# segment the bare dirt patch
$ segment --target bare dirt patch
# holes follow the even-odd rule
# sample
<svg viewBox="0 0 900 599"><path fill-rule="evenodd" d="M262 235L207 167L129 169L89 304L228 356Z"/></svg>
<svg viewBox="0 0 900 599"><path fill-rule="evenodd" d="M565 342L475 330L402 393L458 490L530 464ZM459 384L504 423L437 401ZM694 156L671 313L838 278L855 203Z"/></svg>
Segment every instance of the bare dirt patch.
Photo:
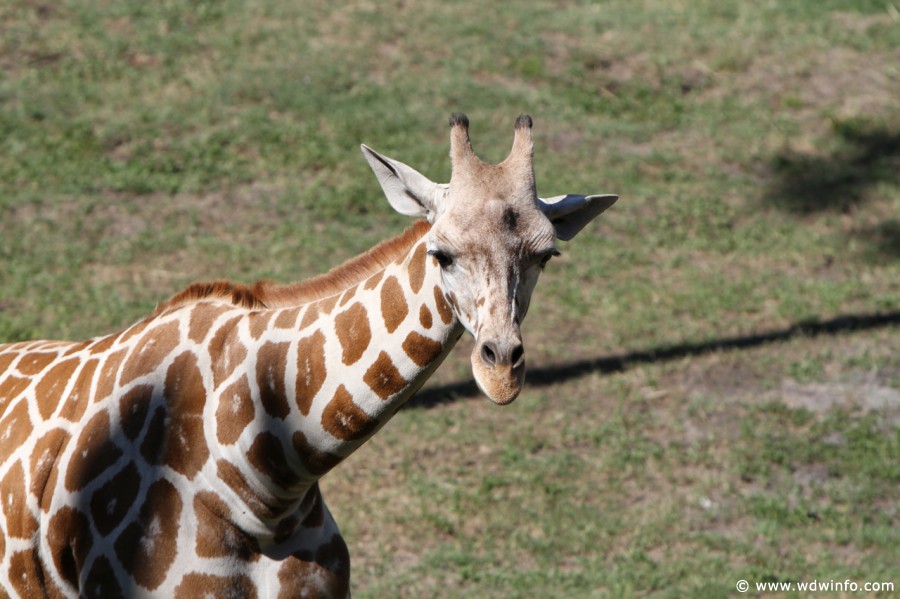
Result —
<svg viewBox="0 0 900 599"><path fill-rule="evenodd" d="M837 407L855 408L863 411L878 410L887 410L900 413L900 390L880 382L884 378L878 371L872 372L851 371L847 377L851 380L822 383L802 383L789 379L784 380L777 391L772 394L789 407L806 409L815 412L826 412Z"/></svg>
<svg viewBox="0 0 900 599"><path fill-rule="evenodd" d="M723 401L760 405L773 401L780 402L791 408L808 410L820 414L836 408L843 408L860 413L877 410L900 415L900 372L888 348L897 342L897 327L888 327L868 334L828 336L805 338L764 346L748 351L730 352L693 360L680 372L676 374L677 386L686 396L696 395L718 397ZM806 361L822 364L821 371L815 374L816 381L800 380L790 374L792 367ZM864 369L857 362L868 362L872 365ZM879 364L882 359L887 359L887 364Z"/></svg>
<svg viewBox="0 0 900 599"><path fill-rule="evenodd" d="M250 185L198 194L181 193L170 195L157 193L141 196L108 192L92 208L93 214L106 223L110 234L122 236L132 236L170 219L196 218L196 224L201 229L220 233L249 226L255 228L278 225L281 216L278 211L276 199L284 190L282 185L270 183ZM242 220L242 215L252 215L252 219Z"/></svg>
<svg viewBox="0 0 900 599"><path fill-rule="evenodd" d="M793 60L786 60L779 54L757 56L746 68L728 76L727 80L705 92L711 97L733 96L743 98L760 98L766 100L776 110L790 110L796 119L802 123L810 136L823 135L828 124L820 118L826 113L838 118L846 118L887 113L896 108L900 92L900 74L895 67L900 61L900 50L862 53L847 47L837 46Z"/></svg>
<svg viewBox="0 0 900 599"><path fill-rule="evenodd" d="M158 193L139 195L111 192L104 192L89 203L70 201L66 197L51 199L39 204L29 203L14 207L9 212L9 222L26 223L38 220L62 226L77 219L94 222L107 235L114 237L132 238L169 221L195 220L199 228L218 232L250 226L257 228L277 225L282 217L277 207L277 197L285 191L282 184L269 183L251 185L199 194L179 193L174 195ZM253 214L252 221L241 220L241 215Z"/></svg>

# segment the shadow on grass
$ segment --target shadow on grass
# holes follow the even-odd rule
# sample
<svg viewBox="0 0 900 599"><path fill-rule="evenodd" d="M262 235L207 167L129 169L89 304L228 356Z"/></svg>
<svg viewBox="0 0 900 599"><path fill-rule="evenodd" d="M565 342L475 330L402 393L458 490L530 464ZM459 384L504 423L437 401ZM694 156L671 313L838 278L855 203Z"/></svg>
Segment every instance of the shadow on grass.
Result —
<svg viewBox="0 0 900 599"><path fill-rule="evenodd" d="M836 146L830 153L823 155L787 151L775 157L773 165L777 178L768 199L777 207L794 213L805 214L829 210L848 211L860 207L865 200L865 190L880 182L900 182L900 131L858 120L848 120L834 122L834 131L838 139Z"/></svg>
<svg viewBox="0 0 900 599"><path fill-rule="evenodd" d="M900 325L900 311L872 314L846 315L827 320L815 320L803 321L783 329L742 336L729 337L702 342L678 344L623 354L576 361L531 369L526 373L526 386L546 386L560 383L596 372L604 374L621 373L637 365L658 363L727 350L754 348L799 337L814 337ZM428 408L481 394L474 381L471 380L422 390L407 405L414 408Z"/></svg>
<svg viewBox="0 0 900 599"><path fill-rule="evenodd" d="M768 201L776 207L791 213L803 215L827 211L851 212L863 208L871 188L878 183L900 184L900 128L858 119L835 121L833 127L836 139L825 144L834 148L823 154L788 151L778 155L773 161L773 169L777 178L768 195ZM890 220L877 226L857 233L871 244L875 252L890 259L900 258L900 221Z"/></svg>

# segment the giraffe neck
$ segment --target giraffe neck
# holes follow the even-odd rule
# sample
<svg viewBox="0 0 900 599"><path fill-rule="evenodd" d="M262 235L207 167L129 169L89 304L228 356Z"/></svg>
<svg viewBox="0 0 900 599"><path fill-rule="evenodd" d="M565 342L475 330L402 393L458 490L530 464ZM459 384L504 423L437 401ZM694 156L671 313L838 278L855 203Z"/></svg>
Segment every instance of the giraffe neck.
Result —
<svg viewBox="0 0 900 599"><path fill-rule="evenodd" d="M43 581L34 542L50 544L56 570L50 582L73 592L83 583L110 585L107 595L122 595L119 584L172 597L175 583L199 584L198 571L227 563L256 573L263 580L300 580L313 571L321 583L344 595L349 574L346 546L320 495L317 480L374 434L426 380L464 332L442 290L440 268L425 254L425 228L420 227L377 254L377 268L365 254L351 269L339 268L345 286L326 276L315 291L290 304L291 293L311 293L307 287L280 289L273 305L264 287L261 300L236 301L222 296L220 287L199 287L123 332L79 343L43 342L0 345L0 486L13 507L5 508L6 557L0 554L0 590L12 579L23 597L40 594L35 586ZM233 587L235 579L202 578Z"/></svg>
<svg viewBox="0 0 900 599"><path fill-rule="evenodd" d="M464 332L442 291L440 269L426 254L424 237L380 271L334 295L301 306L255 311L235 323L213 359L214 397L220 466L219 475L233 490L263 520L278 520L280 515L295 512L304 495L320 477L355 450L384 425L433 373ZM241 361L242 367L229 372L232 364Z"/></svg>

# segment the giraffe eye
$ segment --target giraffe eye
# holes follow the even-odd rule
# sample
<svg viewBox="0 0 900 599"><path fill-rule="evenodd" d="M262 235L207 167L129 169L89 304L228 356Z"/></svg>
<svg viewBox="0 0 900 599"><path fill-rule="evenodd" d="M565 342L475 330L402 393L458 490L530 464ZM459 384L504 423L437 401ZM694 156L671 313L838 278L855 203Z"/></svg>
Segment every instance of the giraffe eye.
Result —
<svg viewBox="0 0 900 599"><path fill-rule="evenodd" d="M555 256L559 256L560 252L556 250L547 253L541 258L540 263L540 268L543 269L551 259Z"/></svg>
<svg viewBox="0 0 900 599"><path fill-rule="evenodd" d="M435 249L433 249L426 252L430 255L435 258L439 265L442 269L446 269L453 264L453 258L448 254L442 251Z"/></svg>

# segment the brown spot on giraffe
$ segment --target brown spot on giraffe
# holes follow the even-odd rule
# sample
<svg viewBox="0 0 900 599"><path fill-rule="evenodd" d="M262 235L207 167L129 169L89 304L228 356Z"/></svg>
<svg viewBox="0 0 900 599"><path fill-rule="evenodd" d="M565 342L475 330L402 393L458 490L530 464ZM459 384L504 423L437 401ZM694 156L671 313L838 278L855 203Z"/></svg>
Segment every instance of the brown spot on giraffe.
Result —
<svg viewBox="0 0 900 599"><path fill-rule="evenodd" d="M68 348L62 353L62 357L68 357L81 352L90 345L90 342L82 342L76 343L64 342L68 344Z"/></svg>
<svg viewBox="0 0 900 599"><path fill-rule="evenodd" d="M345 541L338 535L334 535L329 542L319 546L316 551L300 551L285 559L278 573L278 580L282 584L278 599L286 599L306 595L311 593L326 596L347 596L349 592L349 554Z"/></svg>
<svg viewBox="0 0 900 599"><path fill-rule="evenodd" d="M376 360L364 375L363 380L381 399L386 400L391 396L405 388L408 382L399 372L389 356L386 352L382 351Z"/></svg>
<svg viewBox="0 0 900 599"><path fill-rule="evenodd" d="M5 456L10 456L14 450L21 446L29 436L33 430L33 426L29 418L27 402L23 401L19 401L8 411L0 422L0 455Z"/></svg>
<svg viewBox="0 0 900 599"><path fill-rule="evenodd" d="M280 591L277 599L289 599L302 596L303 593L313 593L318 596L346 596L342 593L341 595L328 593L325 587L325 582L319 579L318 575L319 569L311 560L291 556L283 562L278 574L278 580L280 584Z"/></svg>
<svg viewBox="0 0 900 599"><path fill-rule="evenodd" d="M424 367L432 363L442 351L443 345L439 342L424 336L413 330L406 338L403 343L403 347L404 351L417 366Z"/></svg>
<svg viewBox="0 0 900 599"><path fill-rule="evenodd" d="M121 421L120 426L126 437L132 441L136 441L147 420L154 389L152 385L143 384L135 386L122 396L119 402L120 417Z"/></svg>
<svg viewBox="0 0 900 599"><path fill-rule="evenodd" d="M118 371L126 354L127 350L121 349L108 356L104 361L97 379L97 383L94 395L92 401L96 403L106 399L112 394L115 388L115 382Z"/></svg>
<svg viewBox="0 0 900 599"><path fill-rule="evenodd" d="M139 377L154 372L168 355L172 352L179 342L178 322L173 321L156 327L143 335L129 355L123 367L119 383L124 386Z"/></svg>
<svg viewBox="0 0 900 599"><path fill-rule="evenodd" d="M57 357L57 353L43 352L36 352L23 355L16 366L20 373L27 376L34 376L40 373L52 363Z"/></svg>
<svg viewBox="0 0 900 599"><path fill-rule="evenodd" d="M91 418L84 427L80 435L65 472L65 486L68 491L75 491L79 490L104 472L122 456L122 451L110 437L110 420L107 411L100 411Z"/></svg>
<svg viewBox="0 0 900 599"><path fill-rule="evenodd" d="M308 442L305 435L300 431L295 431L292 437L292 444L304 467L313 477L318 477L325 474L340 462L343 459L339 456L320 450Z"/></svg>
<svg viewBox="0 0 900 599"><path fill-rule="evenodd" d="M40 500L40 509L45 513L49 513L53 504L53 492L57 487L57 483L60 471L59 462L52 465L43 488ZM60 455L65 449L65 445L62 445L59 451ZM63 443L67 444L70 436Z"/></svg>
<svg viewBox="0 0 900 599"><path fill-rule="evenodd" d="M93 355L104 353L111 348L119 337L119 333L115 333L107 336L96 339L89 343L87 347L88 351Z"/></svg>
<svg viewBox="0 0 900 599"><path fill-rule="evenodd" d="M419 317L420 323L425 329L429 329L432 327L433 323L432 313L431 312L426 305L423 304L420 308Z"/></svg>
<svg viewBox="0 0 900 599"><path fill-rule="evenodd" d="M267 413L276 418L285 419L291 411L286 397L285 384L285 372L289 342L267 342L257 351L256 370L256 379L260 395L260 402Z"/></svg>
<svg viewBox="0 0 900 599"><path fill-rule="evenodd" d="M125 344L133 337L142 334L152 321L149 317L127 329L119 335L118 342L120 344Z"/></svg>
<svg viewBox="0 0 900 599"><path fill-rule="evenodd" d="M195 496L193 503L194 512L197 523L197 534L195 542L195 550L198 556L209 558L231 558L246 562L258 558L259 552L258 543L234 525L230 508L218 494L206 491L202 491Z"/></svg>
<svg viewBox="0 0 900 599"><path fill-rule="evenodd" d="M366 310L360 303L354 303L350 308L335 317L335 331L343 351L342 360L344 364L351 365L358 361L368 347L372 337Z"/></svg>
<svg viewBox="0 0 900 599"><path fill-rule="evenodd" d="M300 325L301 330L305 329L315 323L318 318L319 314L318 310L317 303L312 303L307 306L303 314Z"/></svg>
<svg viewBox="0 0 900 599"><path fill-rule="evenodd" d="M90 509L94 524L101 535L106 536L119 526L134 504L140 489L141 476L134 462L129 462L114 476L93 493L90 500Z"/></svg>
<svg viewBox="0 0 900 599"><path fill-rule="evenodd" d="M325 337L322 331L317 331L310 336L302 339L298 343L298 370L296 388L296 400L300 411L303 416L308 415L313 399L321 388L327 375L325 363Z"/></svg>
<svg viewBox="0 0 900 599"><path fill-rule="evenodd" d="M277 523L273 537L273 541L277 544L281 544L286 542L292 537L296 530L298 522L298 518L294 515L290 515Z"/></svg>
<svg viewBox="0 0 900 599"><path fill-rule="evenodd" d="M166 426L164 462L170 467L192 479L210 456L204 432L203 415L206 394L196 357L192 352L187 351L177 356L167 370L164 393L169 409L169 421Z"/></svg>
<svg viewBox="0 0 900 599"><path fill-rule="evenodd" d="M159 479L150 485L146 499L143 503L137 520L128 525L120 534L114 544L117 557L119 561L138 584L151 591L157 588L164 580L177 554L177 538L183 503L180 495L172 483L165 479Z"/></svg>
<svg viewBox="0 0 900 599"><path fill-rule="evenodd" d="M58 471L57 464L57 458L64 449L70 435L64 430L60 428L55 428L46 432L36 443L30 457L30 470L31 475L30 488L31 492L43 507L42 499L45 494L45 490L49 490L51 496L55 483L55 476ZM48 504L51 497L47 497Z"/></svg>
<svg viewBox="0 0 900 599"><path fill-rule="evenodd" d="M40 380L35 389L39 414L45 420L52 416L59 404L66 386L79 364L79 360L72 358L54 365Z"/></svg>
<svg viewBox="0 0 900 599"><path fill-rule="evenodd" d="M223 576L197 572L191 572L184 576L175 591L174 599L195 599L199 597L206 599L254 599L258 597L256 586L248 577L243 575Z"/></svg>
<svg viewBox="0 0 900 599"><path fill-rule="evenodd" d="M341 307L345 306L355 295L357 290L357 286L353 286L345 291L341 296L339 301L338 306Z"/></svg>
<svg viewBox="0 0 900 599"><path fill-rule="evenodd" d="M419 294L424 282L427 254L425 244L422 243L416 246L409 264L409 276L410 288L414 294Z"/></svg>
<svg viewBox="0 0 900 599"><path fill-rule="evenodd" d="M25 486L25 474L21 462L16 461L0 482L0 500L2 500L2 509L5 519L7 536L14 538L29 538L37 532L39 524L27 505L27 496Z"/></svg>
<svg viewBox="0 0 900 599"><path fill-rule="evenodd" d="M294 308L290 309L286 309L279 311L277 316L274 322L274 326L281 329L293 330L295 327L298 315L299 317L300 308Z"/></svg>
<svg viewBox="0 0 900 599"><path fill-rule="evenodd" d="M36 549L28 549L11 553L9 560L9 572L13 572L19 575L9 577L13 588L20 597L43 597L48 589L43 588L45 583L43 579L43 569ZM57 589L54 589L60 596L61 592Z"/></svg>
<svg viewBox="0 0 900 599"><path fill-rule="evenodd" d="M87 575L82 589L86 597L100 599L108 597L123 597L124 593L110 562L105 556L100 555L95 561Z"/></svg>
<svg viewBox="0 0 900 599"><path fill-rule="evenodd" d="M363 438L372 433L378 424L377 420L370 417L364 410L354 403L351 395L344 386L340 384L332 399L324 409L322 415L321 422L323 429L334 437L341 440L355 440Z"/></svg>
<svg viewBox="0 0 900 599"><path fill-rule="evenodd" d="M255 410L246 376L242 376L221 393L216 413L216 432L219 442L225 445L229 445L237 441L240 435L249 423L253 421Z"/></svg>
<svg viewBox="0 0 900 599"><path fill-rule="evenodd" d="M272 318L273 312L269 311L264 311L260 312L251 312L249 315L249 327L250 333L254 340L258 340L267 329L270 319Z"/></svg>
<svg viewBox="0 0 900 599"><path fill-rule="evenodd" d="M199 344L203 342L218 317L232 308L224 305L216 305L208 303L201 303L194 307L188 320L189 325L188 330L188 338L195 343Z"/></svg>
<svg viewBox="0 0 900 599"><path fill-rule="evenodd" d="M381 291L381 309L386 329L389 333L393 333L396 329L405 319L408 313L408 306L402 289L396 277L391 276L384 281Z"/></svg>
<svg viewBox="0 0 900 599"><path fill-rule="evenodd" d="M19 355L15 353L10 353L4 354L0 353L0 373L5 372L16 358Z"/></svg>
<svg viewBox="0 0 900 599"><path fill-rule="evenodd" d="M322 499L318 483L317 481L309 489L301 502L299 512L305 514L300 526L309 529L321 527L324 522L325 516L324 503Z"/></svg>
<svg viewBox="0 0 900 599"><path fill-rule="evenodd" d="M266 430L256 436L247 453L248 460L257 470L283 489L287 489L296 484L298 480L298 476L290 467L281 441L273 434Z"/></svg>
<svg viewBox="0 0 900 599"><path fill-rule="evenodd" d="M149 465L160 465L165 447L167 430L166 426L167 422L167 412L165 406L158 406L153 412L150 418L147 426L147 430L140 448L140 454Z"/></svg>
<svg viewBox="0 0 900 599"><path fill-rule="evenodd" d="M443 324L448 324L452 321L453 314L452 310L447 302L441 289L437 286L434 287L434 296L436 308Z"/></svg>
<svg viewBox="0 0 900 599"><path fill-rule="evenodd" d="M76 422L80 420L86 408L90 401L90 395L93 385L94 374L97 368L100 363L98 359L93 358L85 362L78 374L77 378L64 402L59 415L64 418L72 422Z"/></svg>
<svg viewBox="0 0 900 599"><path fill-rule="evenodd" d="M318 306L320 314L330 314L334 308L339 298L338 294L333 296L323 299L318 302Z"/></svg>
<svg viewBox="0 0 900 599"><path fill-rule="evenodd" d="M9 375L0 382L0 414L8 402L12 399L18 396L29 387L31 380L27 378L21 378L13 375Z"/></svg>
<svg viewBox="0 0 900 599"><path fill-rule="evenodd" d="M49 521L47 541L50 549L53 565L61 577L77 589L79 573L84 565L92 545L92 535L88 518L80 511L68 506L64 506L55 513Z"/></svg>
<svg viewBox="0 0 900 599"><path fill-rule="evenodd" d="M246 480L244 476L236 466L225 460L221 459L216 462L217 476L238 495L243 502L256 516L265 520L271 520L277 518L285 507L283 503L273 496L264 494L260 491L255 490Z"/></svg>
<svg viewBox="0 0 900 599"><path fill-rule="evenodd" d="M212 362L213 384L216 389L223 383L246 358L248 349L237 339L236 328L239 317L235 317L224 324L214 334L209 347L210 356L213 356Z"/></svg>
<svg viewBox="0 0 900 599"><path fill-rule="evenodd" d="M363 286L364 290L372 290L376 288L381 280L384 272L380 271L375 274L369 277L365 282Z"/></svg>

